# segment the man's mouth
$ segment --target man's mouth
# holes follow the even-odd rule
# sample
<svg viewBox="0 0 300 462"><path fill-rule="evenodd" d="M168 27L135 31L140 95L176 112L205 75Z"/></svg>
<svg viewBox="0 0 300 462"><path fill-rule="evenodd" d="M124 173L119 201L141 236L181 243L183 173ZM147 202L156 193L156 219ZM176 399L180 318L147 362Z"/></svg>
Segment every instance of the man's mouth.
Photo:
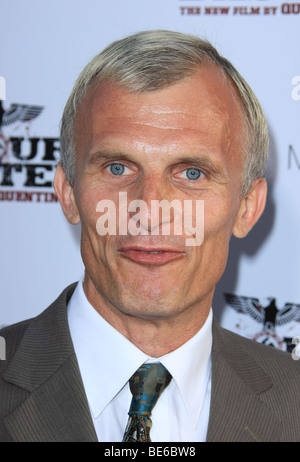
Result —
<svg viewBox="0 0 300 462"><path fill-rule="evenodd" d="M185 252L174 249L152 249L129 247L124 247L118 250L122 256L136 263L147 265L160 265L165 264L183 257L184 253Z"/></svg>
<svg viewBox="0 0 300 462"><path fill-rule="evenodd" d="M163 251L149 251L137 249L137 251L151 254L159 254L165 252Z"/></svg>

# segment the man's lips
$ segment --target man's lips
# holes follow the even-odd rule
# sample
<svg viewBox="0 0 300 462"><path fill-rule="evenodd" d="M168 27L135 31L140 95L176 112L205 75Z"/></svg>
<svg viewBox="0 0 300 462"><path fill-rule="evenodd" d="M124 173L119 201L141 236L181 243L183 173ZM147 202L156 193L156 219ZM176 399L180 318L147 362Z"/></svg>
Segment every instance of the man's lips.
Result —
<svg viewBox="0 0 300 462"><path fill-rule="evenodd" d="M142 264L155 265L155 264L160 265L176 260L184 256L184 252L177 249L157 247L139 247L131 246L129 247L122 247L118 250L122 256L134 262Z"/></svg>

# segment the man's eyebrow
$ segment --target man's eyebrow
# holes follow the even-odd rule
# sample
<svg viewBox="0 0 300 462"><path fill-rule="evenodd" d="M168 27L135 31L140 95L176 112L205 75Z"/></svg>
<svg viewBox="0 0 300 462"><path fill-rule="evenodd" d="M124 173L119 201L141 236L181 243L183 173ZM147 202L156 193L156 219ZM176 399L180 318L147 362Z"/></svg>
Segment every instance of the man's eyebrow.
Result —
<svg viewBox="0 0 300 462"><path fill-rule="evenodd" d="M129 155L128 155L123 152L118 152L112 151L112 152L105 150L99 150L99 151L92 153L88 156L88 164L91 165L97 165L103 161L108 160L114 161L115 160L132 161L132 160Z"/></svg>
<svg viewBox="0 0 300 462"><path fill-rule="evenodd" d="M216 179L220 181L226 181L225 173L220 166L210 160L207 155L201 155L197 156L183 156L176 158L175 163L182 164L188 164L198 168L208 175L212 176Z"/></svg>

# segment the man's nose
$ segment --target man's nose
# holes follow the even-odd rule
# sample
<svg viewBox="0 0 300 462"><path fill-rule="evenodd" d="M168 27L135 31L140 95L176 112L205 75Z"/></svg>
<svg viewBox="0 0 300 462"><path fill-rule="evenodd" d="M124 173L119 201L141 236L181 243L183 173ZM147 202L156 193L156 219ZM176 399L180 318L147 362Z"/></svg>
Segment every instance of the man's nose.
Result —
<svg viewBox="0 0 300 462"><path fill-rule="evenodd" d="M159 234L162 227L169 224L173 219L173 213L163 213L164 204L168 204L171 197L170 187L164 178L159 178L152 176L143 179L135 188L134 194L130 194L131 198L130 199L128 211L129 218L138 222L141 229L153 234Z"/></svg>

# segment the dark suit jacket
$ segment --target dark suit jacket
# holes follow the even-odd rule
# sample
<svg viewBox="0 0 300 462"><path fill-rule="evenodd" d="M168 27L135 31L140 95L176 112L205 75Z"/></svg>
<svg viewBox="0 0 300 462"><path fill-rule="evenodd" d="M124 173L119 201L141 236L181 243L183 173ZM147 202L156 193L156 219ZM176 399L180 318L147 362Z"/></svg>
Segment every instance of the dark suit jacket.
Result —
<svg viewBox="0 0 300 462"><path fill-rule="evenodd" d="M97 440L90 413L68 327L66 305L76 285L72 285L66 289L50 307L37 317L3 329L0 333L6 340L7 358L0 363L0 441L37 442L92 442ZM207 441L300 441L300 361L293 361L290 355L241 337L220 327L214 321L213 330L212 374L212 390L211 407Z"/></svg>

